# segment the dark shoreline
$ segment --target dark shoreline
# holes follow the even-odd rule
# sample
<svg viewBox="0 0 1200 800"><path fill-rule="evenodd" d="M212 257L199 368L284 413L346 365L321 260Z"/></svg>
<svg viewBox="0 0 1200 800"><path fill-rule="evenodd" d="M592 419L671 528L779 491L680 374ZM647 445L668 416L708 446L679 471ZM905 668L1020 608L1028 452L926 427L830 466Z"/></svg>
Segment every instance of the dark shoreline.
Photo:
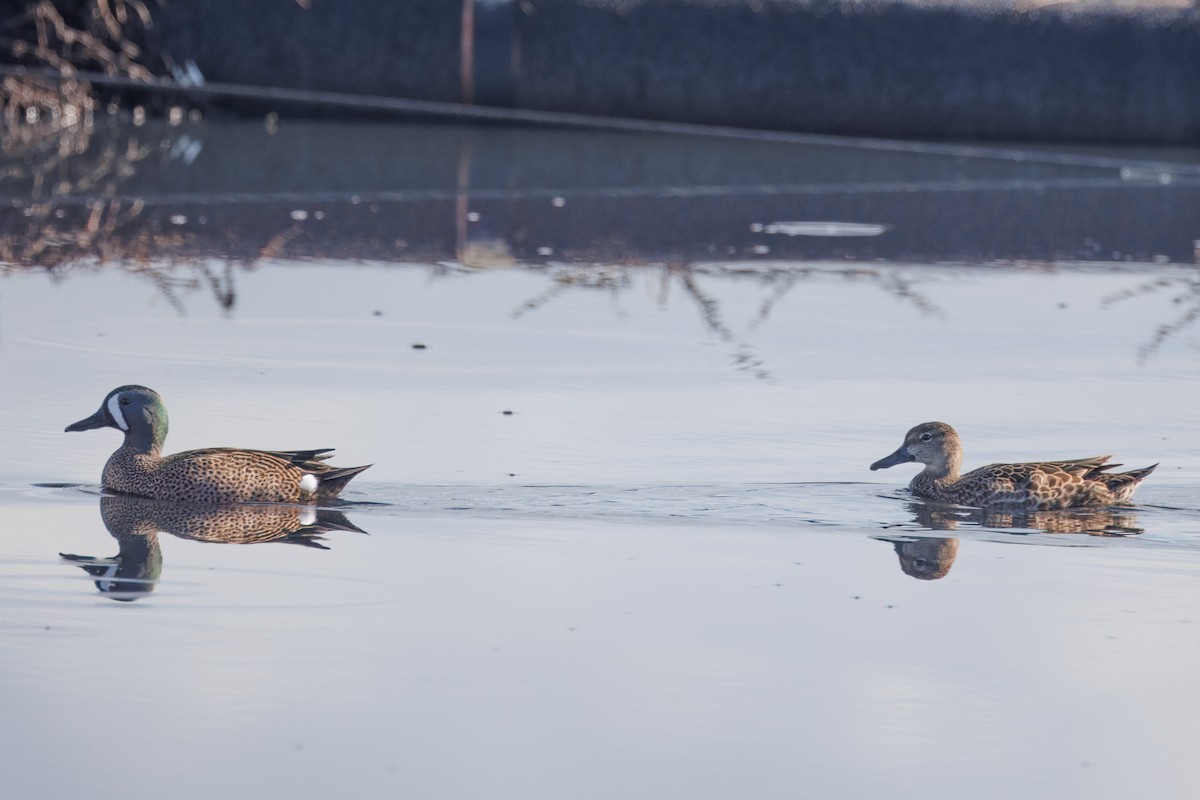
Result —
<svg viewBox="0 0 1200 800"><path fill-rule="evenodd" d="M381 5L373 0L340 0L335 3L246 4L242 0L198 0L150 5L147 26L128 20L103 57L93 54L72 64L113 78L141 83L101 89L160 111L185 91L184 102L200 104L207 113L260 116L271 111L318 118L434 117L448 112L418 107L423 102L486 110L503 122L509 112L539 112L850 136L997 141L1193 143L1200 141L1200 72L1193 54L1200 48L1200 9L1065 3L1019 8L1013 3L846 2L832 0L426 0ZM85 25L87 0L59 0L55 5L71 9L66 19ZM186 98L186 87L201 83L225 88ZM47 60L9 55L3 62L44 67ZM177 82L166 92L146 76ZM116 56L128 44L135 61ZM389 101L410 103L409 109L388 108Z"/></svg>

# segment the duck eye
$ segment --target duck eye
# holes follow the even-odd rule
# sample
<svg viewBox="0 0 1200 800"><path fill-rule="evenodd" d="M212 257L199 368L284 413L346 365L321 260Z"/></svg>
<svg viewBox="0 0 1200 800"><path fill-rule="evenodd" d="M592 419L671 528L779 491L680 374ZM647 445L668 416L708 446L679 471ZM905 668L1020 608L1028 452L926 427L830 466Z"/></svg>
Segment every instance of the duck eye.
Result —
<svg viewBox="0 0 1200 800"><path fill-rule="evenodd" d="M129 398L121 398L119 401L120 405L125 406L129 405L131 401L130 400Z"/></svg>
<svg viewBox="0 0 1200 800"><path fill-rule="evenodd" d="M930 441L932 438L932 434L927 432L920 435L920 441Z"/></svg>

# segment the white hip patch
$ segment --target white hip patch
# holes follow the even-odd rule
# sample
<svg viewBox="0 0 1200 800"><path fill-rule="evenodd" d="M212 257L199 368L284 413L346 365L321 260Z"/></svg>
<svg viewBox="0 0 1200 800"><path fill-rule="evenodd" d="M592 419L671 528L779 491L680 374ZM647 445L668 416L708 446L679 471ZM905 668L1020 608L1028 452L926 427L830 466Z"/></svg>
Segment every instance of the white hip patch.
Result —
<svg viewBox="0 0 1200 800"><path fill-rule="evenodd" d="M315 492L319 484L319 480L316 475L309 473L303 476L299 483L299 487L304 493L311 494Z"/></svg>

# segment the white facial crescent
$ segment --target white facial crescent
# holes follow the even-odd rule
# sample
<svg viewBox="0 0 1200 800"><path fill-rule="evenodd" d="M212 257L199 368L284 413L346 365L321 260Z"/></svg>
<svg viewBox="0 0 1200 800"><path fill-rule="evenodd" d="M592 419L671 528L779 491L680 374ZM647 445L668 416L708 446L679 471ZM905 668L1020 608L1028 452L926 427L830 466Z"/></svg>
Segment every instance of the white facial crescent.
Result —
<svg viewBox="0 0 1200 800"><path fill-rule="evenodd" d="M128 431L129 427L121 410L118 395L114 395L109 398L107 406L110 414L119 427L121 431Z"/></svg>

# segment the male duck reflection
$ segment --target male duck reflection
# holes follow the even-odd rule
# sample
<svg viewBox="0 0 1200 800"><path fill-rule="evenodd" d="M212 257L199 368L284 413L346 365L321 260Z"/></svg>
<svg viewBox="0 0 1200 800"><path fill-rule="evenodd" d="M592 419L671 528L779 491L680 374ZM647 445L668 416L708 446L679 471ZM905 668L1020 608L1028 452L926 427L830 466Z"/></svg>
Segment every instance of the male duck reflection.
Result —
<svg viewBox="0 0 1200 800"><path fill-rule="evenodd" d="M160 453L168 430L167 412L159 394L144 386L126 385L109 392L97 413L65 428L69 432L112 426L125 433L124 443L108 460L101 475L104 489L163 501L210 504L257 502L318 502L333 498L343 490L350 479L371 465L337 469L323 463L332 449L297 451L264 451L229 448L210 448L186 451L163 457Z"/></svg>
<svg viewBox="0 0 1200 800"><path fill-rule="evenodd" d="M871 464L870 469L875 470L915 461L926 466L910 483L910 489L918 496L935 501L967 506L1029 510L1055 510L1076 507L1114 505L1128 502L1141 481L1153 471L1157 465L1121 473L1106 472L1120 465L1107 463L1111 455L1063 461L988 465L960 476L962 449L958 434L950 425L940 422L928 422L916 426L907 433L903 444L892 454Z"/></svg>
<svg viewBox="0 0 1200 800"><path fill-rule="evenodd" d="M194 541L228 544L290 543L323 550L329 549L323 542L325 534L337 531L366 533L336 510L306 506L268 504L216 506L199 506L155 501L133 496L112 495L100 498L101 518L108 531L120 544L117 556L102 558L66 553L59 554L66 561L80 567L92 577L98 590L111 599L122 601L136 600L154 590L162 572L163 558L158 536L159 532Z"/></svg>

